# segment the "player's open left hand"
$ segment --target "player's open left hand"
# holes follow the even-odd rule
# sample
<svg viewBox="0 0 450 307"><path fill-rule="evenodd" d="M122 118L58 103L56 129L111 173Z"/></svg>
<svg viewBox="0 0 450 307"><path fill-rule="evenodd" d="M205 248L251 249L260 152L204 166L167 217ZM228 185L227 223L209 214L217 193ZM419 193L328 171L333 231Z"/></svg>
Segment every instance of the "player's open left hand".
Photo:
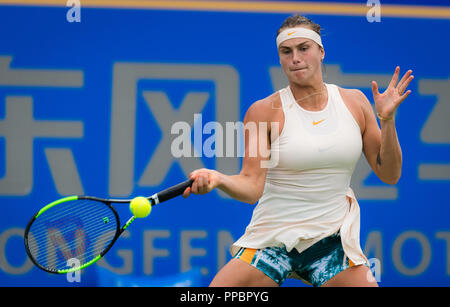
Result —
<svg viewBox="0 0 450 307"><path fill-rule="evenodd" d="M411 92L411 90L405 91L411 81L415 77L411 74L413 70L408 70L397 85L398 78L399 79L400 68L398 65L395 70L394 74L387 88L384 93L379 93L378 88L376 81L372 81L372 89L375 105L376 110L378 114L385 118L393 118L397 109L402 102L406 99Z"/></svg>

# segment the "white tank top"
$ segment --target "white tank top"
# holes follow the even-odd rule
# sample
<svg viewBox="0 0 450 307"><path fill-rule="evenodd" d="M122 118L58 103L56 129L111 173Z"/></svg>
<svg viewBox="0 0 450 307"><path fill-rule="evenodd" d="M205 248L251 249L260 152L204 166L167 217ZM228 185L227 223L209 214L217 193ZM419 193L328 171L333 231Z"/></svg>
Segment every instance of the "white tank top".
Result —
<svg viewBox="0 0 450 307"><path fill-rule="evenodd" d="M285 246L289 252L294 248L301 252L322 239L340 230L344 250L347 256L357 265L367 261L361 250L359 243L359 206L350 187L351 176L362 152L362 139L359 126L343 101L336 85L325 84L328 92L327 106L321 111L309 111L302 108L296 101L289 86L279 91L285 118L283 128L280 135L271 145L271 157L277 157L278 163L267 171L266 180L263 194L253 212L252 218L243 236L231 246L233 256L240 247L261 248L272 246Z"/></svg>

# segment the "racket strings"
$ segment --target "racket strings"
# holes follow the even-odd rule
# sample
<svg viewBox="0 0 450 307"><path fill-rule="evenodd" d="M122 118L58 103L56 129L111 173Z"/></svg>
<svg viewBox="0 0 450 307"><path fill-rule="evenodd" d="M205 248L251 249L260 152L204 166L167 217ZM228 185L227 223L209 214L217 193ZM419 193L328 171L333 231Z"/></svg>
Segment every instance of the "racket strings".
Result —
<svg viewBox="0 0 450 307"><path fill-rule="evenodd" d="M33 223L30 228L28 244L31 255L40 265L54 271L69 269L68 260L75 257L81 265L90 261L99 255L104 248L109 245L114 238L117 230L118 224L117 218L111 208L100 202L88 200L79 200L59 204L42 213Z"/></svg>

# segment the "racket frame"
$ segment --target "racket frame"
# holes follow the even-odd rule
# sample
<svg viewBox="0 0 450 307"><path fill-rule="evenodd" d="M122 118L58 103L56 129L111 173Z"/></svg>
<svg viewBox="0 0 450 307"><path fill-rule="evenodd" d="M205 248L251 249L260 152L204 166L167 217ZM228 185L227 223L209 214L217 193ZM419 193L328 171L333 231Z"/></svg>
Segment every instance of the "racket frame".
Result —
<svg viewBox="0 0 450 307"><path fill-rule="evenodd" d="M106 199L90 196L79 196L75 195L73 196L68 196L54 201L40 209L29 221L25 230L24 237L25 249L28 256L37 267L49 273L58 274L65 274L84 269L85 268L95 263L103 257L111 248L120 236L131 224L136 218L134 215L120 228L120 219L118 214L114 207L110 204L115 203L130 203L133 199ZM43 266L36 261L29 250L28 237L31 226L36 219L43 213L53 207L63 203L76 200L88 200L100 202L109 207L112 211L117 221L116 232L114 237L101 253L91 260L82 265L73 267L73 268L61 270L52 270ZM186 188L191 186L194 181L190 179L147 197L152 207L160 203L168 200L182 194L182 193Z"/></svg>
<svg viewBox="0 0 450 307"><path fill-rule="evenodd" d="M47 205L41 209L31 218L26 227L24 235L25 249L28 256L35 265L44 271L55 274L65 274L84 269L85 268L93 264L102 258L110 249L123 232L124 232L137 217L133 216L121 227L121 223L120 218L115 208L110 203L129 203L132 199L106 199L89 196L74 196L70 196L59 199ZM77 200L88 200L100 202L108 207L113 213L117 223L114 237L108 245L94 258L82 265L68 269L60 270L53 270L44 266L37 262L30 252L28 243L29 231L34 221L42 214L53 207L63 203ZM154 203L149 196L148 198L153 207Z"/></svg>

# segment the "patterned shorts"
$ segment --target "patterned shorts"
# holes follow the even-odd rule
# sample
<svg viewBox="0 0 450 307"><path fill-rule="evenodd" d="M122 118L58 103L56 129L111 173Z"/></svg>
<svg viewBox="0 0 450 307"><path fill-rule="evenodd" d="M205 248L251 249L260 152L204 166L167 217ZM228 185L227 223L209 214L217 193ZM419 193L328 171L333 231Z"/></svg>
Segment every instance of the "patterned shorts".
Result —
<svg viewBox="0 0 450 307"><path fill-rule="evenodd" d="M270 247L261 249L241 248L234 257L235 258L242 260L263 272L278 284L280 285L289 277L297 276L307 283L317 287L320 286L340 272L354 265L351 261L345 254L341 242L340 234L336 233L316 243L301 253L294 248L288 253L285 247Z"/></svg>

